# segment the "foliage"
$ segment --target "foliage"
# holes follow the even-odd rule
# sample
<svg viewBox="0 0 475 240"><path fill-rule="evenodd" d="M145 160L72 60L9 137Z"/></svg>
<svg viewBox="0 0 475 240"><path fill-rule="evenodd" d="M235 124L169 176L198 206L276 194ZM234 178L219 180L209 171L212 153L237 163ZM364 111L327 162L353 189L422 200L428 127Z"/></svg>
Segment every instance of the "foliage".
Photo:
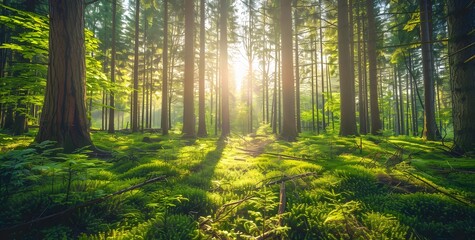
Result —
<svg viewBox="0 0 475 240"><path fill-rule="evenodd" d="M0 24L3 24L9 28L17 31L21 30L19 34L11 37L11 42L3 43L0 48L12 50L12 52L21 54L29 62L20 62L9 66L9 71L18 72L21 74L10 74L3 78L3 83L0 88L1 103L13 104L17 106L23 106L26 104L33 104L40 107L43 103L44 91L46 84L48 62L49 36L49 19L45 16L12 8L1 4L0 7L9 10L12 14L0 16ZM85 30L86 66L86 84L88 92L94 89L100 88L113 90L117 87L111 84L107 77L101 70L101 63L98 59L98 47L100 42L90 30ZM30 113L25 109L16 109L26 114ZM23 91L28 94L17 94L18 91Z"/></svg>
<svg viewBox="0 0 475 240"><path fill-rule="evenodd" d="M267 234L292 239L394 239L437 238L467 239L474 234L475 210L470 200L475 195L471 176L465 172L474 170L470 159L451 159L440 150L441 144L408 137L392 137L362 136L358 141L362 149L355 147L355 138L338 138L330 134L322 136L302 135L297 142L291 144L275 140L274 136L234 136L223 142L215 138L208 138L192 141L180 139L178 134L160 138L155 142L142 142L143 134L118 134L93 133L94 140L102 146L117 149L116 156L106 161L87 158L83 153L64 155L47 142L3 153L1 157L3 208L0 217L1 228L32 219L39 215L38 211L45 211L44 215L50 214L69 205L102 196L141 182L151 177L166 175L168 182L152 184L94 206L79 210L69 217L70 222L35 228L27 234L32 237L51 238L60 237L86 239L189 239L193 238L250 239ZM293 176L307 172L316 173L316 177L306 177L286 182L286 206L284 214L278 214L279 188L275 185L262 187L263 184L287 176ZM403 162L389 168L384 164L400 148L404 149ZM251 155L241 148L256 149L258 145L262 154ZM68 182L71 178L70 194L67 200ZM465 203L457 202L452 197L463 199ZM408 175L408 171L426 182ZM261 132L269 131L268 126L263 126ZM15 141L11 138L4 138L4 142ZM428 183L441 191L436 191Z"/></svg>

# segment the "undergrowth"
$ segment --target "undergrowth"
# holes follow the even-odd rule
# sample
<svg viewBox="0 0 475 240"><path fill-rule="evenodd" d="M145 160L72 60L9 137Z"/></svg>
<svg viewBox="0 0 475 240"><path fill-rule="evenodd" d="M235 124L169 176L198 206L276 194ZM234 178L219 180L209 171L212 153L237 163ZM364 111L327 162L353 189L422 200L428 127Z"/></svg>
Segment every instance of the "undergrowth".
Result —
<svg viewBox="0 0 475 240"><path fill-rule="evenodd" d="M64 154L51 141L32 145L33 135L14 137L0 134L0 233L10 238L25 239L253 239L273 238L294 239L469 239L475 235L475 197L474 176L475 166L471 158L455 158L446 154L438 142L425 142L417 138L368 136L343 138L330 134L315 135L302 134L298 141L291 143L279 141L262 128L256 136L233 136L224 141L212 137L194 140L182 140L178 134L165 137L152 134L93 133L94 143L101 148L112 151L112 157L107 159L89 158L85 149L72 154ZM167 179L142 186L40 222L28 225L14 232L5 229L33 220L56 214L87 202L96 200L151 179L163 176Z"/></svg>

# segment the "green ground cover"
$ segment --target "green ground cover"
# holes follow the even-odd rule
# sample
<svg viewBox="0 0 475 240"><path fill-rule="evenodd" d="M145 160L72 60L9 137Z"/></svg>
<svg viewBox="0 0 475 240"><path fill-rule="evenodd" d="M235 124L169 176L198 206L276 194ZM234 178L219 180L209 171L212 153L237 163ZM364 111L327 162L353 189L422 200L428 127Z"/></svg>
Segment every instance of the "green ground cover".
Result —
<svg viewBox="0 0 475 240"><path fill-rule="evenodd" d="M0 203L0 234L15 239L267 239L469 239L475 235L475 166L473 158L451 156L441 143L406 137L379 137L369 136L345 138L330 134L320 135L301 134L298 141L290 143L278 140L263 128L254 136L233 135L225 141L212 137L186 141L178 135L163 137L156 134L93 133L93 140L98 147L112 151L112 157L104 158L90 157L85 149L75 154L65 155L51 143L32 144L34 134L16 137L0 134ZM160 180L116 195L111 194L151 179ZM13 234L10 228L47 216L54 217L18 228ZM97 199L104 200L82 207L74 207Z"/></svg>

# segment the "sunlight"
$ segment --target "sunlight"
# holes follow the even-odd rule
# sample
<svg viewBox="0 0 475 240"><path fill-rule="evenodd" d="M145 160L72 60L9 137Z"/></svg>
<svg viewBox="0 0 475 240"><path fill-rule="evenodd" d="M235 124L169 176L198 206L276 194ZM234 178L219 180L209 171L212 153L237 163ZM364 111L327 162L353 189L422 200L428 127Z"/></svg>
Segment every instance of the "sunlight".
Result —
<svg viewBox="0 0 475 240"><path fill-rule="evenodd" d="M246 59L240 54L234 54L232 57L231 66L232 70L234 73L235 87L238 92L242 89L245 84L244 82L246 81L248 73L248 64Z"/></svg>

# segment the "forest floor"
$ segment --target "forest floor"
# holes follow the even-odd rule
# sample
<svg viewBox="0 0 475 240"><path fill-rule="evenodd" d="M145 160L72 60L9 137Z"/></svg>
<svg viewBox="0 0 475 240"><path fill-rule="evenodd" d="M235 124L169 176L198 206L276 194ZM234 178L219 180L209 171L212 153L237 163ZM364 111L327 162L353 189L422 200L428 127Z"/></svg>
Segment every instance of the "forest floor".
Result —
<svg viewBox="0 0 475 240"><path fill-rule="evenodd" d="M473 158L451 156L443 144L410 137L382 137L368 136L343 138L332 134L315 135L303 133L296 142L280 141L263 128L252 136L233 135L224 141L214 137L186 140L175 134L165 137L150 133L136 134L93 132L92 137L97 147L114 152L112 158L102 159L87 156L87 151L66 155L48 143L31 145L35 134L15 137L0 133L0 202L0 237L24 239L270 239L278 238L291 239L471 239L475 234L475 163Z"/></svg>

